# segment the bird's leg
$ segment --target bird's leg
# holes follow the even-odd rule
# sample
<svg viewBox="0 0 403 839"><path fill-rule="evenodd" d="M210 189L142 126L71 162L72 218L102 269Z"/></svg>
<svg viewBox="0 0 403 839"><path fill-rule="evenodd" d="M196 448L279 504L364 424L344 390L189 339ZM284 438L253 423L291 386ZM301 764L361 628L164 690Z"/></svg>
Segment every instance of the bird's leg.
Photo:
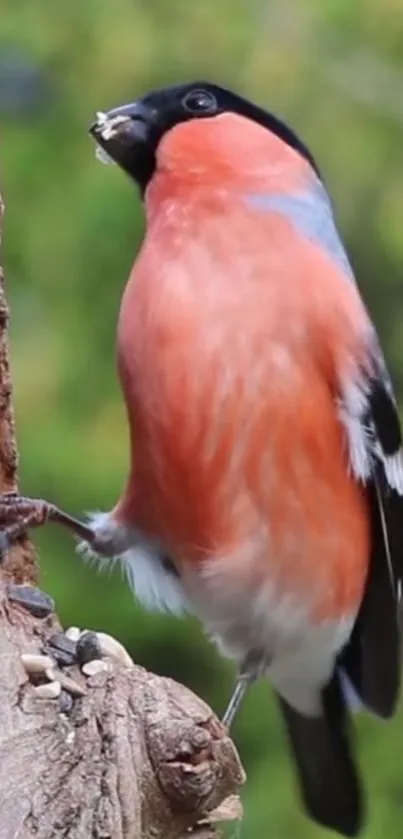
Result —
<svg viewBox="0 0 403 839"><path fill-rule="evenodd" d="M236 680L233 692L222 720L223 723L229 730L243 702L249 687L263 674L267 664L265 656L261 651L252 650L245 658L240 668L238 676Z"/></svg>
<svg viewBox="0 0 403 839"><path fill-rule="evenodd" d="M245 674L239 673L235 683L234 689L227 707L222 719L223 724L229 729L230 729L237 713L240 708L249 687L254 682L254 676L250 674Z"/></svg>
<svg viewBox="0 0 403 839"><path fill-rule="evenodd" d="M25 534L29 529L42 526L49 522L54 522L66 528L80 538L90 543L94 540L94 532L92 528L64 512L54 505L43 500L24 497L14 492L0 494L0 560L19 538Z"/></svg>

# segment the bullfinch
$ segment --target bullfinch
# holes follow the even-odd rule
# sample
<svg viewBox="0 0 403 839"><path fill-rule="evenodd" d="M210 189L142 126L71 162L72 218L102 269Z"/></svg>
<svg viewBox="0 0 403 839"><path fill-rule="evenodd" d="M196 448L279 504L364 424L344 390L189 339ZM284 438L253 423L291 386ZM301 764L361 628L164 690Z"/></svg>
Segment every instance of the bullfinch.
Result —
<svg viewBox="0 0 403 839"><path fill-rule="evenodd" d="M346 836L357 836L364 822L363 796L355 758L348 695L379 717L389 718L396 708L400 682L400 605L403 570L403 473L402 440L395 398L373 323L363 302L336 225L332 203L319 169L307 148L284 122L246 99L215 84L196 82L154 91L132 103L99 113L90 130L101 158L116 163L139 188L146 216L146 232L122 298L117 334L117 362L127 413L131 452L126 485L116 508L82 525L51 505L37 503L37 516L23 516L24 527L50 518L68 526L85 539L88 550L101 556L120 557L131 585L146 608L195 613L224 655L236 661L239 675L224 720L230 726L249 684L261 676L270 680L284 722L303 803L311 819ZM6 539L18 534L18 521L4 530Z"/></svg>

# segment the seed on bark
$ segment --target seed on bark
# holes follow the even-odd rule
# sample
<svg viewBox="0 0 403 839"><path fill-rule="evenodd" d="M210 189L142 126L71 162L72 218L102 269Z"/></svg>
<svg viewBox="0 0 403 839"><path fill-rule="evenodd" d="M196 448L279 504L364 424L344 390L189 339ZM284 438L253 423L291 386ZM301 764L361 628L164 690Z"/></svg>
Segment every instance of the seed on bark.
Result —
<svg viewBox="0 0 403 839"><path fill-rule="evenodd" d="M15 602L24 608L34 616L39 618L43 618L54 612L55 604L53 599L40 590L32 586L20 584L8 583L6 587L7 596L10 601Z"/></svg>
<svg viewBox="0 0 403 839"><path fill-rule="evenodd" d="M81 630L77 627L72 626L67 629L64 634L70 640L76 643L79 639L81 634Z"/></svg>
<svg viewBox="0 0 403 839"><path fill-rule="evenodd" d="M93 659L87 662L82 665L81 670L84 675L90 677L98 673L102 672L106 672L108 669L108 664L105 660L99 659Z"/></svg>
<svg viewBox="0 0 403 839"><path fill-rule="evenodd" d="M83 665L95 659L99 659L102 655L102 651L100 642L96 633L91 631L87 631L82 632L76 644L76 660L79 665Z"/></svg>
<svg viewBox="0 0 403 839"><path fill-rule="evenodd" d="M75 697L82 697L86 695L87 690L72 678L68 676L61 672L57 672L56 677L60 684L62 688Z"/></svg>
<svg viewBox="0 0 403 839"><path fill-rule="evenodd" d="M55 661L48 655L34 654L27 653L21 655L21 661L25 670L28 675L38 675L45 674L48 669L50 669L55 665Z"/></svg>
<svg viewBox="0 0 403 839"><path fill-rule="evenodd" d="M67 637L65 633L59 632L53 634L45 643L44 648L48 654L49 654L57 661L58 665L62 667L74 664L76 653L76 643Z"/></svg>
<svg viewBox="0 0 403 839"><path fill-rule="evenodd" d="M100 645L101 651L104 656L113 658L128 667L133 667L133 662L130 656L122 644L110 635L102 632L96 632Z"/></svg>
<svg viewBox="0 0 403 839"><path fill-rule="evenodd" d="M59 697L61 692L61 686L60 682L55 680L55 681L45 683L37 686L33 688L34 693L37 698L44 699L55 699Z"/></svg>

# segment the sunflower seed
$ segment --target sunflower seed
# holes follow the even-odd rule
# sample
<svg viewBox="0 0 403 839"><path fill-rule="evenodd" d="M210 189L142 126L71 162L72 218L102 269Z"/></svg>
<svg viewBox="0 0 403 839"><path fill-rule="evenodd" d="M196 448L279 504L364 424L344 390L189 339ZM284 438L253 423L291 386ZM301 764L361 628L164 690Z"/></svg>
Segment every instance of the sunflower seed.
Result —
<svg viewBox="0 0 403 839"><path fill-rule="evenodd" d="M59 697L61 692L61 685L59 681L54 681L39 685L33 688L33 691L36 697L42 699L55 699Z"/></svg>
<svg viewBox="0 0 403 839"><path fill-rule="evenodd" d="M67 629L64 634L70 640L76 643L79 639L81 634L81 630L77 627L72 626Z"/></svg>
<svg viewBox="0 0 403 839"><path fill-rule="evenodd" d="M59 632L60 633L54 633L46 642L44 646L45 651L53 657L61 667L71 665L75 662L76 648L76 643L65 635L67 634Z"/></svg>
<svg viewBox="0 0 403 839"><path fill-rule="evenodd" d="M39 618L43 618L54 612L55 604L54 600L43 592L36 588L28 585L8 583L6 589L9 600L17 603L23 607L34 616Z"/></svg>
<svg viewBox="0 0 403 839"><path fill-rule="evenodd" d="M100 672L104 672L108 670L108 663L101 659L93 659L87 662L82 665L81 670L84 675L88 677L95 675Z"/></svg>
<svg viewBox="0 0 403 839"><path fill-rule="evenodd" d="M76 655L75 653L76 660L79 665L83 665L95 659L99 659L102 654L101 645L96 633L91 631L84 631L77 642L76 647Z"/></svg>
<svg viewBox="0 0 403 839"><path fill-rule="evenodd" d="M52 668L55 664L55 662L49 655L33 654L28 653L20 655L21 661L25 670L28 675L36 675L45 674L47 670Z"/></svg>
<svg viewBox="0 0 403 839"><path fill-rule="evenodd" d="M80 684L70 677L61 672L57 672L56 677L60 684L63 689L73 696L77 697L81 697L85 696L87 691Z"/></svg>
<svg viewBox="0 0 403 839"><path fill-rule="evenodd" d="M114 659L129 667L133 667L133 661L124 647L121 643L111 636L102 632L96 632L100 644L100 648L103 655Z"/></svg>

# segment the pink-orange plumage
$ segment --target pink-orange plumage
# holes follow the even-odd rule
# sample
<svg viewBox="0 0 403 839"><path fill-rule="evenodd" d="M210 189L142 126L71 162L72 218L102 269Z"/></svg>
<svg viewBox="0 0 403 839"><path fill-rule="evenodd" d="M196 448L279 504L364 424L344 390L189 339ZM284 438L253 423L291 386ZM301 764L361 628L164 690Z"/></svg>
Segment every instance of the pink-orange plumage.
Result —
<svg viewBox="0 0 403 839"><path fill-rule="evenodd" d="M245 194L281 190L281 171L289 185L309 190L311 175L306 164L292 151L273 167L272 151L263 128L231 115L195 127L195 122L178 126L160 152L161 164L146 197L148 231L123 298L118 335L119 364L136 449L130 485L119 511L125 520L160 538L178 563L196 574L198 565L234 554L267 524L254 552L246 549L239 568L228 568L232 584L260 586L265 578L302 599L318 620L351 617L361 600L369 558L369 527L362 489L349 473L347 450L335 404L339 386L338 371L354 369L366 351L368 320L354 285L346 281L328 256L294 230L290 221L274 211L263 214L246 203ZM253 170L236 160L224 169L214 131L223 132L222 121L235 149L250 125ZM192 172L198 163L196 183Z"/></svg>

